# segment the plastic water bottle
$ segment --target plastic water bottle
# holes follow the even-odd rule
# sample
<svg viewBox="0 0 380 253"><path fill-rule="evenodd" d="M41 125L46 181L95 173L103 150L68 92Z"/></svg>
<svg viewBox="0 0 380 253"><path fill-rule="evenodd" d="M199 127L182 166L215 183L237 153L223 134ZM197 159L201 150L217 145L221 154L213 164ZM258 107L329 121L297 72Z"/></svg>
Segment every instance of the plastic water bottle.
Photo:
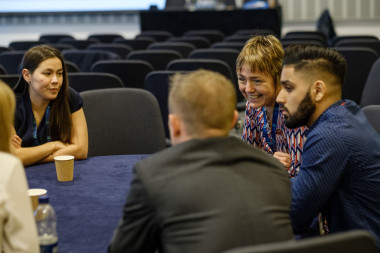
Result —
<svg viewBox="0 0 380 253"><path fill-rule="evenodd" d="M58 253L58 239L56 227L56 217L55 212L53 208L49 203L49 197L46 195L39 197L39 204L36 209L34 214L36 221L37 227L40 246L41 253Z"/></svg>

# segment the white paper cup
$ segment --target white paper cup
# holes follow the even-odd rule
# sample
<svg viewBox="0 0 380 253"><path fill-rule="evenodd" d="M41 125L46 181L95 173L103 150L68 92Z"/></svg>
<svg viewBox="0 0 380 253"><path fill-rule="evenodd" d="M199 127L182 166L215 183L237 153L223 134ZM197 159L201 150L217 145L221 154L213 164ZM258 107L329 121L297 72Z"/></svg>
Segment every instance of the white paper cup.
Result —
<svg viewBox="0 0 380 253"><path fill-rule="evenodd" d="M36 188L31 188L33 189L28 189L28 191L27 192L31 200L32 204L32 205L33 210L34 212L38 205L38 202L39 196L46 195L47 191L46 189Z"/></svg>
<svg viewBox="0 0 380 253"><path fill-rule="evenodd" d="M71 181L73 180L74 162L74 156L66 155L62 155L64 156L58 156L54 157L57 176L57 180L60 181Z"/></svg>

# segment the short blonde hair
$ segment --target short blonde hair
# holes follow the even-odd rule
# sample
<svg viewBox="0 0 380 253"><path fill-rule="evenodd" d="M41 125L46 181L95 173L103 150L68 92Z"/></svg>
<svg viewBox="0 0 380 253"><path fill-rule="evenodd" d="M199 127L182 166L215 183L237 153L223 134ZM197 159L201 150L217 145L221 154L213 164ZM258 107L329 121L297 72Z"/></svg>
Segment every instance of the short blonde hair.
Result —
<svg viewBox="0 0 380 253"><path fill-rule="evenodd" d="M232 82L219 73L206 70L199 70L185 74L177 74L172 77L171 82L171 88L169 96L169 111L179 116L184 123L187 133L191 135L201 135L206 130L211 128L216 129L225 130L227 134L230 129L234 116L234 111L236 107L236 92Z"/></svg>
<svg viewBox="0 0 380 253"><path fill-rule="evenodd" d="M259 71L268 75L272 77L276 85L280 85L280 77L282 69L282 61L284 57L284 51L281 43L275 36L271 35L261 36L263 35L258 35L248 40L245 44L236 61L236 72L240 73L242 67L246 65L250 67L251 72Z"/></svg>
<svg viewBox="0 0 380 253"><path fill-rule="evenodd" d="M15 104L15 96L13 92L9 86L0 80L0 151L5 152L10 152L10 142L12 127L14 122Z"/></svg>

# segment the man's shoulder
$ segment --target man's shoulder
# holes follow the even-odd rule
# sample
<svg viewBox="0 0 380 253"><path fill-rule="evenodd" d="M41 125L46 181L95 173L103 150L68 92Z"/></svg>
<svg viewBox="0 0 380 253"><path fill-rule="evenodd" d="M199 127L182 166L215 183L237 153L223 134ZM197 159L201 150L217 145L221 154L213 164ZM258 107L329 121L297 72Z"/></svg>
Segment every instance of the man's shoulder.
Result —
<svg viewBox="0 0 380 253"><path fill-rule="evenodd" d="M243 161L254 164L260 164L260 166L281 167L277 160L268 154L257 148L250 145L235 137L225 137L223 138L218 138L198 139L185 142L163 150L137 163L135 167L138 173L157 174L165 173L166 170L170 170L174 168L179 170L185 167L189 168L195 163L197 167L202 160L205 164L217 162L221 164L231 164L238 163Z"/></svg>

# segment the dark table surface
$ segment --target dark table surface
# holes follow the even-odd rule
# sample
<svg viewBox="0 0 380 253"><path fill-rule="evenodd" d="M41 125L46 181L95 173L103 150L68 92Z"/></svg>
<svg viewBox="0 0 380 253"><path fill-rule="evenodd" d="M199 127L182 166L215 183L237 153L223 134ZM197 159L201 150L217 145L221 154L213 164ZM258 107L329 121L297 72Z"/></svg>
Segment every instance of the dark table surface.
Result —
<svg viewBox="0 0 380 253"><path fill-rule="evenodd" d="M148 155L119 155L117 156L107 156L91 157L85 160L74 162L74 179L70 182L58 182L54 163L50 163L42 164L26 167L26 173L28 180L29 188L42 188L46 189L50 198L50 202L56 211L59 242L59 252L64 253L90 253L105 252L122 213L122 209L125 202L131 178L133 165Z"/></svg>

